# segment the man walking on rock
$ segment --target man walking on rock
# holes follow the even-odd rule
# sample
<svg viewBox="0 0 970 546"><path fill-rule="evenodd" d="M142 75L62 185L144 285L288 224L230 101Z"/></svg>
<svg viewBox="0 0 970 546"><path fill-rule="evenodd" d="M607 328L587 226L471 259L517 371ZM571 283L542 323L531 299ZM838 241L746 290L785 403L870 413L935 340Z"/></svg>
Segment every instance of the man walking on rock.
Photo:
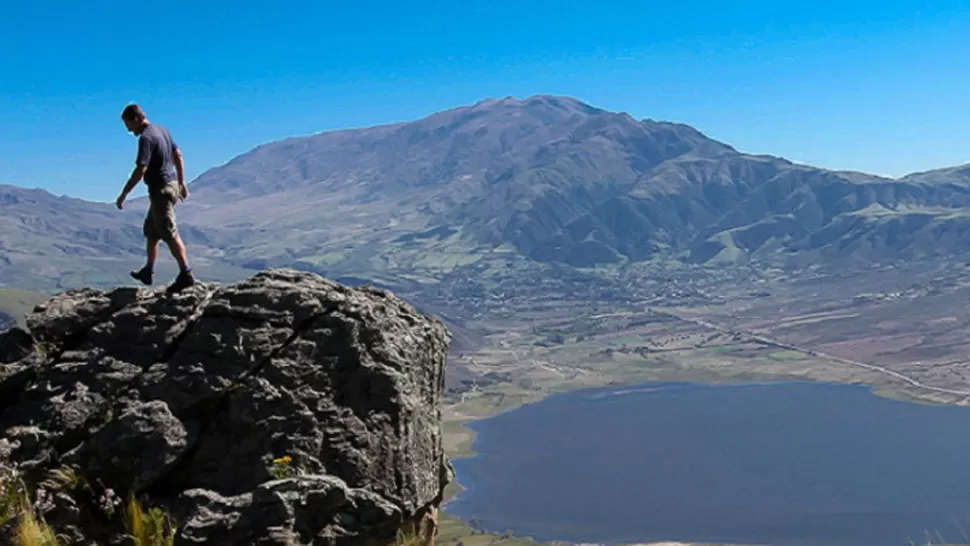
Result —
<svg viewBox="0 0 970 546"><path fill-rule="evenodd" d="M138 138L136 165L116 202L117 209L122 209L125 199L142 178L147 186L150 205L143 226L143 232L146 239L147 261L141 270L129 272L132 277L146 285L152 285L154 265L157 258L159 241L164 241L178 264L181 271L167 290L171 294L194 284L195 280L188 264L186 249L177 229L174 208L177 201L186 199L189 193L184 181L184 164L182 154L167 129L162 126L150 123L141 107L136 104L129 104L123 111L121 116L126 128Z"/></svg>

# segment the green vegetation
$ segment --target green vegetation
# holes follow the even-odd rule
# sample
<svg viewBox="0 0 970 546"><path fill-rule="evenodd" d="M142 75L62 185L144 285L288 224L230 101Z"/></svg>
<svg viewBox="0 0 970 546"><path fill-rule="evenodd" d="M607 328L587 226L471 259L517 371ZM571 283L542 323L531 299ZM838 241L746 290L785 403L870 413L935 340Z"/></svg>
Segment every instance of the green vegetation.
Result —
<svg viewBox="0 0 970 546"><path fill-rule="evenodd" d="M167 511L157 506L146 507L143 502L130 493L124 506L113 490L93 486L72 467L63 467L49 472L46 478L35 484L28 484L18 466L0 459L0 543L16 546L59 546L69 544L67 538L57 534L42 514L54 507L53 494L66 493L77 499L96 499L96 509L118 525L118 531L129 539L132 546L174 546L178 524ZM406 525L398 534L392 546L429 546L428 537L431 530L423 520L420 525ZM288 455L272 460L277 477L292 475L299 472ZM446 536L456 536L454 525L449 521L445 526ZM485 544L480 541L465 544Z"/></svg>
<svg viewBox="0 0 970 546"><path fill-rule="evenodd" d="M58 537L44 519L35 503L43 506L50 502L49 492L41 487L34 490L36 501L32 500L31 491L23 479L22 474L16 466L0 459L0 526L8 530L5 542L19 546L57 546L59 542Z"/></svg>
<svg viewBox="0 0 970 546"><path fill-rule="evenodd" d="M93 486L79 475L76 469L69 467L62 467L49 472L46 478L35 484L28 484L18 466L7 461L0 460L0 526L8 536L0 536L3 542L21 546L56 546L66 542L65 538L58 536L42 515L54 507L54 493L65 493L76 498L96 499L96 510L101 511L103 516L114 520L132 541L134 546L170 546L174 544L175 524L167 512L158 507L144 508L141 502L131 495L126 505L119 514L120 499L112 489Z"/></svg>
<svg viewBox="0 0 970 546"><path fill-rule="evenodd" d="M471 448L474 438L474 432L465 425L473 421L472 419L457 419L442 422L442 432L445 444L445 450L451 460L472 457L476 454Z"/></svg>
<svg viewBox="0 0 970 546"><path fill-rule="evenodd" d="M54 531L43 519L38 516L32 508L25 506L20 515L20 519L18 523L13 537L13 541L16 546L58 546L60 541Z"/></svg>
<svg viewBox="0 0 970 546"><path fill-rule="evenodd" d="M297 469L292 464L292 459L288 454L272 460L272 473L276 479L284 479L295 476L297 473Z"/></svg>
<svg viewBox="0 0 970 546"><path fill-rule="evenodd" d="M438 534L434 543L438 546L490 546L494 545L509 546L537 546L537 542L530 538L516 537L510 532L499 534L489 533L474 527L474 523L470 524L451 516L441 515ZM552 546L557 543L541 543L547 546Z"/></svg>
<svg viewBox="0 0 970 546"><path fill-rule="evenodd" d="M125 513L125 527L128 535L133 541L133 546L174 546L176 527L171 517L164 511L157 507L152 507L146 511L135 497L130 495Z"/></svg>

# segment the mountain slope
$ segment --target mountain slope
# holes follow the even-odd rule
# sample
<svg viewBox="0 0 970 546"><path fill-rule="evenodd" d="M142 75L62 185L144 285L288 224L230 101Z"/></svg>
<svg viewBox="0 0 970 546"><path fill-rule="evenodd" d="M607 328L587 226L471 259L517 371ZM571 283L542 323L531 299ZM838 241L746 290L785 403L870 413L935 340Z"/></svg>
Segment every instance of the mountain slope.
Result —
<svg viewBox="0 0 970 546"><path fill-rule="evenodd" d="M351 274L398 271L426 279L459 264L494 255L587 266L664 258L715 264L756 259L792 264L822 260L876 260L917 257L928 252L964 252L959 240L946 234L968 228L962 211L970 204L968 170L950 169L893 180L859 173L835 172L795 164L779 158L743 154L684 125L634 119L627 114L604 111L566 97L537 96L526 99L489 100L435 114L415 122L327 133L267 144L201 176L192 186L197 200L185 213L201 226L225 226L246 233L247 245L227 249L227 257L242 266L295 264L318 271Z"/></svg>
<svg viewBox="0 0 970 546"><path fill-rule="evenodd" d="M961 165L952 167L911 174L904 177L900 180L907 182L930 184L967 186L970 185L970 165Z"/></svg>
<svg viewBox="0 0 970 546"><path fill-rule="evenodd" d="M482 101L476 105L444 111L410 123L331 132L266 144L236 158L224 166L208 171L191 184L201 201L230 202L315 186L319 191L364 192L373 200L397 196L427 187L449 186L452 191L471 189L480 194L479 184L494 185L515 176L517 171L556 166L561 156L567 158L565 178L588 178L589 174L627 175L694 149L710 154L732 151L728 146L710 140L691 128L667 123L639 122L627 115L597 109L570 98L539 96L523 101L512 99ZM582 156L586 164L568 161L570 156ZM617 158L628 158L624 165L612 164Z"/></svg>
<svg viewBox="0 0 970 546"><path fill-rule="evenodd" d="M102 286L126 282L128 268L136 267L144 260L145 246L142 231L146 202L129 201L121 211L112 204L95 203L69 197L54 195L41 189L26 189L8 185L0 185L0 285L43 291L84 286ZM188 223L181 225L182 236L193 248L194 254L204 265L220 255L218 247L232 240L233 235L213 226L202 230Z"/></svg>
<svg viewBox="0 0 970 546"><path fill-rule="evenodd" d="M432 285L454 268L474 263L548 262L583 267L651 260L679 260L692 264L718 266L753 261L789 266L917 259L929 255L961 255L969 250L962 234L970 230L970 167L956 167L891 179L850 172L836 172L792 163L781 158L744 154L685 125L632 118L627 114L606 111L567 97L537 96L524 99L491 99L434 114L412 122L324 133L265 144L201 175L191 183L192 197L177 210L192 255L214 276L244 276L243 269L288 266L357 281L372 281L403 291ZM141 202L133 201L129 211L10 187L0 187L0 282L27 287L125 281L118 262L141 260Z"/></svg>

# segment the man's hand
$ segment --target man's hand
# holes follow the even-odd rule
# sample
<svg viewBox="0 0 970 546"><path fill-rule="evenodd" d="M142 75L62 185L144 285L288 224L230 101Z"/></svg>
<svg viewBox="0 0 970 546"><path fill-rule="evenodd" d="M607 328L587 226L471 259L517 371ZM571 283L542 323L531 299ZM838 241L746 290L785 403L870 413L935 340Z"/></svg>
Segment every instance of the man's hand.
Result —
<svg viewBox="0 0 970 546"><path fill-rule="evenodd" d="M183 182L179 182L180 197L182 201L186 200L189 196L189 192L187 187Z"/></svg>
<svg viewBox="0 0 970 546"><path fill-rule="evenodd" d="M136 185L143 177L148 167L141 165L136 165L129 178L116 201L116 205L119 210L123 210L123 204L128 194L133 190Z"/></svg>

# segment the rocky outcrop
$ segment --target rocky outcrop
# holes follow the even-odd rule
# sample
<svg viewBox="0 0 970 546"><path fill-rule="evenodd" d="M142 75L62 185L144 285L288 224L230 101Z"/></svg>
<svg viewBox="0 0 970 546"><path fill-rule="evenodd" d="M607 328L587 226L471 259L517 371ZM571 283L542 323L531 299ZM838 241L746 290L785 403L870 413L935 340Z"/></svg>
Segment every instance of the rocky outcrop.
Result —
<svg viewBox="0 0 970 546"><path fill-rule="evenodd" d="M10 363L19 360L28 356L33 349L32 344L32 340L29 334L16 326L13 326L5 332L0 332L0 364Z"/></svg>
<svg viewBox="0 0 970 546"><path fill-rule="evenodd" d="M450 475L441 440L439 407L450 335L440 321L424 316L389 292L367 287L348 288L310 273L270 269L233 285L199 284L175 296L142 288L119 288L107 292L85 289L58 294L28 317L29 335L15 328L0 340L7 363L0 364L0 430L11 459L33 482L41 482L53 469L68 468L83 480L85 494L56 494L43 515L57 530L84 544L112 544L119 540L118 514L98 506L105 490L129 493L171 513L177 525L177 544L389 544L403 525L419 520L439 504Z"/></svg>
<svg viewBox="0 0 970 546"><path fill-rule="evenodd" d="M0 312L0 333L1 333L16 326L16 320L11 316L1 311Z"/></svg>

